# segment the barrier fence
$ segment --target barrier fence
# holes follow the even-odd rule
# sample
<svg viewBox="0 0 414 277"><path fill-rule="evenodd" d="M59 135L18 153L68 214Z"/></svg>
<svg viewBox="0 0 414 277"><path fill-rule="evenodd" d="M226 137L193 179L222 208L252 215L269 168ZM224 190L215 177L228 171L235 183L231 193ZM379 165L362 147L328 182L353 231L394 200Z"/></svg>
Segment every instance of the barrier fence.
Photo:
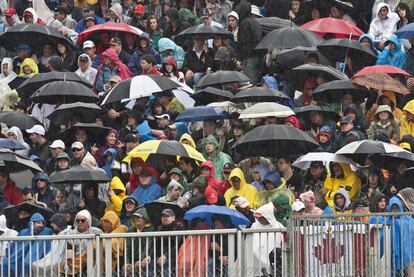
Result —
<svg viewBox="0 0 414 277"><path fill-rule="evenodd" d="M1 276L118 276L236 276L312 277L317 276L414 276L414 272L411 265L414 260L414 221L410 213L389 214L351 215L312 217L308 216L292 217L286 229L234 229L131 233L91 235L67 235L0 238Z"/></svg>

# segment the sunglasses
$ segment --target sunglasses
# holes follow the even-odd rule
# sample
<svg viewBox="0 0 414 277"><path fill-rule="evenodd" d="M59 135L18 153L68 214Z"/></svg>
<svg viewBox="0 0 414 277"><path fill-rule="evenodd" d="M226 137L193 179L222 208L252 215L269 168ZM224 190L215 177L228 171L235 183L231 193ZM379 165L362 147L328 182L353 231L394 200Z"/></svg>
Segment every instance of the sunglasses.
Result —
<svg viewBox="0 0 414 277"><path fill-rule="evenodd" d="M85 223L86 221L86 219L76 219L76 223Z"/></svg>
<svg viewBox="0 0 414 277"><path fill-rule="evenodd" d="M78 152L82 150L83 149L74 148L73 147L72 152Z"/></svg>

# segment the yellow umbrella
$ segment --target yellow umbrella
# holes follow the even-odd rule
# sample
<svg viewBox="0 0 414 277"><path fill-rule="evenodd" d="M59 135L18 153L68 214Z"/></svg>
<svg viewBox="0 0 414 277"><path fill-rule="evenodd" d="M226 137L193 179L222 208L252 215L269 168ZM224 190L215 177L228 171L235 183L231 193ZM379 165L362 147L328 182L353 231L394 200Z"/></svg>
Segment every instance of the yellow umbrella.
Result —
<svg viewBox="0 0 414 277"><path fill-rule="evenodd" d="M128 163L134 158L139 157L146 161L150 154L154 154L175 156L186 157L199 161L203 162L205 160L202 154L192 147L178 142L179 141L157 140L150 140L152 141L147 141L139 145L130 151L123 161Z"/></svg>

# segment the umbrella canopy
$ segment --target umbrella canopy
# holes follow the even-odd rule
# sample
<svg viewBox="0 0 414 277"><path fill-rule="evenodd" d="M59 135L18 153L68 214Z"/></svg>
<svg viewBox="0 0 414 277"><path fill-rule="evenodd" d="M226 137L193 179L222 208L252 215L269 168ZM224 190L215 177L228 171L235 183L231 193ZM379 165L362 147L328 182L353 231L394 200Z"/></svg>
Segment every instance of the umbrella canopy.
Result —
<svg viewBox="0 0 414 277"><path fill-rule="evenodd" d="M346 145L337 151L336 154L341 154L351 159L361 165L365 165L366 161L368 157L374 154L385 154L402 152L406 151L398 146L380 141L364 140L352 142Z"/></svg>
<svg viewBox="0 0 414 277"><path fill-rule="evenodd" d="M282 125L270 124L256 127L242 136L232 148L237 150L245 156L251 155L256 156L272 157L284 154L294 155L295 154L303 154L314 150L319 146L312 137L309 136L306 132L288 125Z"/></svg>
<svg viewBox="0 0 414 277"><path fill-rule="evenodd" d="M160 225L161 225L161 219L162 211L165 209L170 209L174 211L176 220L179 220L183 218L185 213L185 210L180 207L175 203L156 200L151 202L144 205L144 206L147 210L148 216L151 220L151 223L156 227Z"/></svg>
<svg viewBox="0 0 414 277"><path fill-rule="evenodd" d="M237 82L245 82L250 81L249 77L237 71L225 71L221 70L213 73L208 74L201 78L196 84L197 88L203 88L209 86L216 85L214 86L220 85Z"/></svg>
<svg viewBox="0 0 414 277"><path fill-rule="evenodd" d="M294 23L290 20L284 19L277 17L258 17L254 19L261 25L263 33L266 34L274 30L279 29L285 27L296 27L296 24Z"/></svg>
<svg viewBox="0 0 414 277"><path fill-rule="evenodd" d="M244 104L242 103L234 103L230 101L226 101L222 102L214 102L207 105L209 107L216 107L221 108L228 112L228 113L232 113L236 112L238 113L246 108Z"/></svg>
<svg viewBox="0 0 414 277"><path fill-rule="evenodd" d="M347 93L351 93L355 99L368 98L371 94L369 90L364 87L358 85L349 80L334 80L320 85L316 88L312 92L311 96L324 101L328 103L340 103L341 101L342 94Z"/></svg>
<svg viewBox="0 0 414 277"><path fill-rule="evenodd" d="M302 91L304 86L304 81L311 75L315 76L321 73L325 75L325 76L329 81L336 80L349 80L348 76L344 73L332 67L319 64L305 64L295 68L291 70L288 76L288 80L289 80L296 90Z"/></svg>
<svg viewBox="0 0 414 277"><path fill-rule="evenodd" d="M73 43L56 29L54 28L39 24L28 24L24 23L22 24L16 24L0 35L0 44L5 48L10 51L15 51L15 47L20 44L26 44L30 46L34 49L42 47L44 43L48 41L52 41L55 43L61 43L74 50L76 49Z"/></svg>
<svg viewBox="0 0 414 277"><path fill-rule="evenodd" d="M42 170L37 164L27 157L22 155L17 154L9 149L3 149L5 148L1 149L0 150L0 163L6 167L9 172L19 172L24 170L29 169L34 173L43 171Z"/></svg>
<svg viewBox="0 0 414 277"><path fill-rule="evenodd" d="M324 119L329 118L333 119L333 121L337 122L340 118L341 117L337 113L333 111L327 106L307 105L308 106L297 107L293 109L293 110L298 117L301 121L305 122L309 121L311 112L320 112L324 118Z"/></svg>
<svg viewBox="0 0 414 277"><path fill-rule="evenodd" d="M364 32L354 25L351 24L344 20L331 17L324 17L326 18L321 18L309 21L300 27L310 31L311 31L322 37L323 37L327 34L333 34L339 37L347 37L351 36L357 39L360 35L361 36Z"/></svg>
<svg viewBox="0 0 414 277"><path fill-rule="evenodd" d="M278 90L273 89L266 87L249 87L251 88L247 88L243 89L233 96L233 101L238 103L243 102L273 102L280 101L283 99L289 99L289 97L282 92Z"/></svg>
<svg viewBox="0 0 414 277"><path fill-rule="evenodd" d="M26 80L16 89L18 93L26 96L30 96L31 95L45 84L57 81L67 81L76 82L81 84L89 88L93 88L89 81L79 76L73 72L65 72L51 71L53 72L43 73L37 74L30 78Z"/></svg>
<svg viewBox="0 0 414 277"><path fill-rule="evenodd" d="M39 88L31 97L32 101L38 103L44 103L51 104L80 102L84 102L93 103L99 100L98 96L89 88L80 83L71 81L55 81L46 84Z"/></svg>
<svg viewBox="0 0 414 277"><path fill-rule="evenodd" d="M179 88L181 85L164 76L152 75L140 75L123 81L119 83L111 90L108 93L101 105L117 102L124 100L131 99L129 100L152 96L152 94L174 89Z"/></svg>
<svg viewBox="0 0 414 277"><path fill-rule="evenodd" d="M201 218L208 224L210 228L214 228L214 224L211 218L216 215L228 216L230 218L231 222L234 227L245 226L250 224L250 222L244 215L237 211L223 206L209 205L200 205L186 212L183 219L190 221L197 218Z"/></svg>
<svg viewBox="0 0 414 277"><path fill-rule="evenodd" d="M330 162L341 163L356 165L353 161L342 155L326 152L312 152L304 155L298 158L293 164L293 166L294 166L301 169L302 170L306 170L310 168L312 162L316 161L320 161L325 163L327 166Z"/></svg>
<svg viewBox="0 0 414 277"><path fill-rule="evenodd" d="M394 172L398 172L398 168L402 161L403 162L404 162L408 168L410 168L414 167L414 154L408 151L403 151L399 152L382 154L375 154L369 157L369 159L375 167L380 168L386 169Z"/></svg>
<svg viewBox="0 0 414 277"><path fill-rule="evenodd" d="M18 140L10 139L0 138L0 148L5 148L11 150L22 150L27 148L22 144L17 141Z"/></svg>
<svg viewBox="0 0 414 277"><path fill-rule="evenodd" d="M223 37L227 39L233 39L233 34L229 31L225 29L210 25L206 26L203 24L200 25L198 25L187 28L176 36L177 39L190 39L195 36L200 36L205 39L211 39L215 37L215 36L219 36Z"/></svg>
<svg viewBox="0 0 414 277"><path fill-rule="evenodd" d="M230 92L225 90L218 89L213 87L208 87L199 90L194 94L190 96L195 100L197 105L206 105L213 102L220 102L220 100L227 101L232 99L234 95Z"/></svg>
<svg viewBox="0 0 414 277"><path fill-rule="evenodd" d="M54 212L53 210L49 208L45 208L44 206L36 204L31 201L27 201L17 205L11 206L4 208L4 214L6 218L8 228L13 228L18 223L19 217L19 212L22 211L26 211L30 213L31 216L35 213L40 213L44 218L47 223L52 216L53 216Z"/></svg>
<svg viewBox="0 0 414 277"><path fill-rule="evenodd" d="M318 50L326 57L333 62L338 62L336 61L344 62L346 57L351 57L353 64L354 64L361 68L368 65L373 65L376 63L377 57L375 53L369 48L361 44L357 41L352 40L348 39L331 39L323 42L317 46Z"/></svg>
<svg viewBox="0 0 414 277"><path fill-rule="evenodd" d="M272 62L278 65L291 69L299 66L305 64L307 59L308 55L312 53L318 55L319 59L319 64L328 65L331 63L320 53L316 47L305 47L299 46L289 49L285 49L280 52Z"/></svg>
<svg viewBox="0 0 414 277"><path fill-rule="evenodd" d="M324 40L312 32L298 27L285 27L280 29L275 30L267 34L258 44L255 49L270 49L268 48L277 49L275 48L282 49L293 48L299 46L308 47L317 46Z"/></svg>
<svg viewBox="0 0 414 277"><path fill-rule="evenodd" d="M229 117L231 115L225 109L221 107L203 106L197 106L199 107L189 108L182 112L175 120L175 121L180 122L192 122L210 120L214 120L225 119Z"/></svg>
<svg viewBox="0 0 414 277"><path fill-rule="evenodd" d="M375 65L373 66L369 66L365 67L356 73L353 77L354 78L361 77L367 75L373 74L384 73L392 75L396 75L398 74L402 75L407 78L411 76L411 75L401 68L389 65Z"/></svg>
<svg viewBox="0 0 414 277"><path fill-rule="evenodd" d="M26 130L31 128L35 125L37 124L41 125L41 123L34 117L30 115L24 113L16 112L1 112L0 115L0 123L3 123L9 126L15 126L21 129L22 130Z"/></svg>
<svg viewBox="0 0 414 277"><path fill-rule="evenodd" d="M353 82L359 85L368 87L374 89L381 90L385 90L392 91L397 93L406 94L410 93L407 87L405 86L399 81L393 78L387 74L385 73L379 73L375 74L371 74L362 76L361 77L353 78L352 79Z"/></svg>
<svg viewBox="0 0 414 277"><path fill-rule="evenodd" d="M27 80L33 77L25 76L17 76L11 80L8 84L11 90L16 89L20 86Z"/></svg>
<svg viewBox="0 0 414 277"><path fill-rule="evenodd" d="M394 34L398 37L402 39L407 39L407 40L411 39L414 35L414 23L411 23L404 26L397 30Z"/></svg>
<svg viewBox="0 0 414 277"><path fill-rule="evenodd" d="M253 105L246 109L240 112L240 114L239 119L256 118L275 117L280 118L284 118L295 114L292 109L287 106L286 106L272 102L262 102Z"/></svg>
<svg viewBox="0 0 414 277"><path fill-rule="evenodd" d="M47 118L56 124L65 124L69 121L72 116L81 116L81 122L87 123L91 123L95 122L96 116L100 114L102 110L99 106L94 103L75 102L75 103L66 104L62 104L51 113Z"/></svg>
<svg viewBox="0 0 414 277"><path fill-rule="evenodd" d="M68 145L75 140L76 140L75 135L75 134L78 129L82 129L85 130L88 138L88 142L99 142L104 140L105 134L112 128L108 127L102 126L95 123L76 123L76 124L69 128L63 131L58 134L59 138L63 139Z"/></svg>
<svg viewBox="0 0 414 277"><path fill-rule="evenodd" d="M109 182L110 180L102 169L94 169L87 167L76 165L78 166L73 166L69 169L58 172L50 177L50 182L53 183L102 183Z"/></svg>
<svg viewBox="0 0 414 277"><path fill-rule="evenodd" d="M125 35L127 33L135 35L138 40L139 36L144 32L139 29L125 23L121 23L107 22L108 23L100 24L96 25L89 28L79 34L77 39L78 45L81 45L85 40L95 38L99 38L103 32L109 32L111 35L111 37L117 36L118 37Z"/></svg>
<svg viewBox="0 0 414 277"><path fill-rule="evenodd" d="M132 158L141 157L145 162L151 153L152 154L174 156L187 157L195 160L203 162L205 160L202 154L192 147L181 143L177 141L159 140L153 140L142 143L130 151L124 159L125 162L130 162Z"/></svg>

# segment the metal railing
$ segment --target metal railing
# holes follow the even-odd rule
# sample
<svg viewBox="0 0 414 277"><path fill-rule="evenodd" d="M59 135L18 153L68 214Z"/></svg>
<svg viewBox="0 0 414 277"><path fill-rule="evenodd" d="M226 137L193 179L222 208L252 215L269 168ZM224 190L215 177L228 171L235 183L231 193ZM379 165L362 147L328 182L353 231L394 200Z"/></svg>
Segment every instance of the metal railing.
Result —
<svg viewBox="0 0 414 277"><path fill-rule="evenodd" d="M291 218L287 229L236 229L127 233L92 235L65 235L0 238L0 247L5 249L4 256L0 258L0 276L101 276L106 277L119 276L172 276L177 277L192 276L244 276L248 277L265 276L281 277L312 276L366 276L370 277L395 276L405 277L414 275L412 264L414 260L414 215L409 213L385 214L355 214L320 216L321 217L305 216Z"/></svg>

